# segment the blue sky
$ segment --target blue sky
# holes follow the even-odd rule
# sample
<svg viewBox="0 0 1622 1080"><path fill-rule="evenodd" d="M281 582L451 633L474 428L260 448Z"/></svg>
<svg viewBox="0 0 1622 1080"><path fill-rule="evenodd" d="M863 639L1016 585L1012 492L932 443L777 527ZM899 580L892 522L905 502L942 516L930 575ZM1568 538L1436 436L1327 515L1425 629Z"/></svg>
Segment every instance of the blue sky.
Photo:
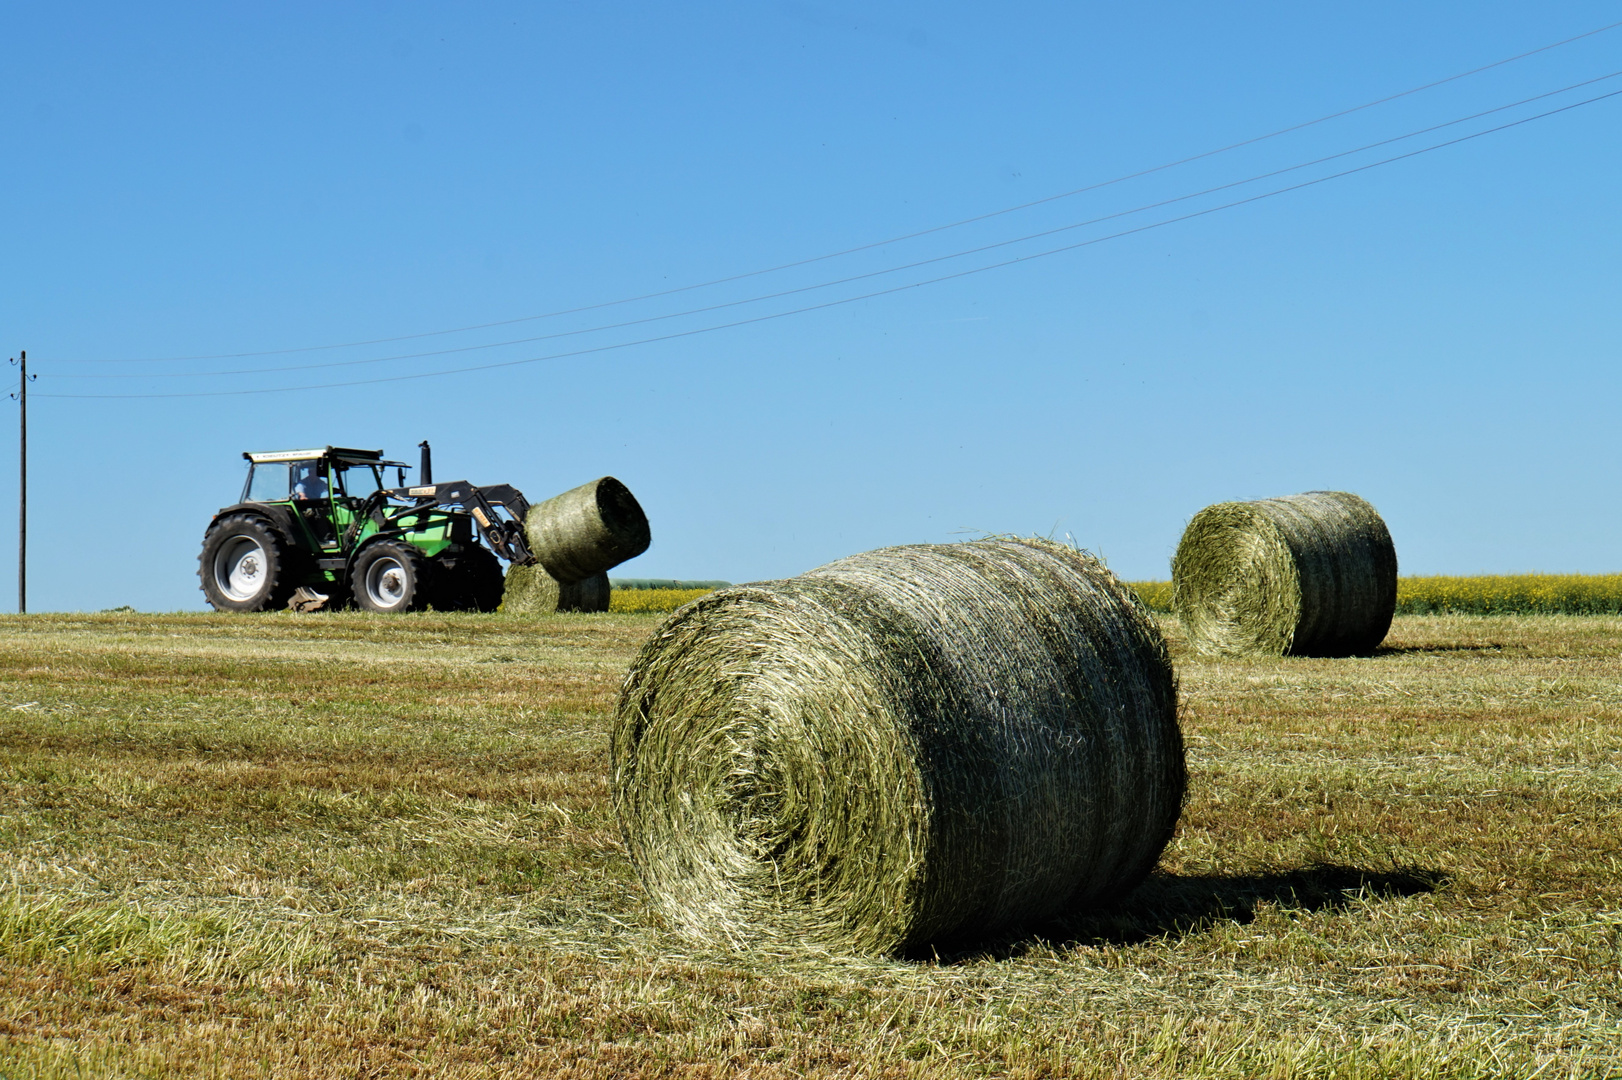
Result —
<svg viewBox="0 0 1622 1080"><path fill-rule="evenodd" d="M424 334L599 305L811 259L1036 201L1312 120L1621 21L1621 4L855 4L803 3L676 5L4 5L8 89L0 103L0 349L30 352L30 609L200 608L194 558L210 514L240 492L243 451L338 443L404 455L432 439L439 477L514 483L537 499L606 473L624 479L650 512L655 546L621 574L742 580L790 575L856 550L993 533L1068 534L1130 578L1162 578L1185 521L1207 503L1332 487L1360 492L1387 516L1405 573L1616 571L1617 485L1620 98L1603 100L1456 145L1225 210L1212 208L1622 89L1617 77L1389 145L1146 212L1128 212L1504 106L1622 70L1622 27L1283 136L1107 187L788 270L562 316L363 346L274 352ZM0 412L0 568L15 560L15 407ZM45 395L217 394L448 372L454 374L276 393L102 399ZM1089 246L864 299L860 296L1096 238ZM1109 234L1208 208L1212 213L1110 240ZM0 573L0 607L16 602L10 571Z"/></svg>

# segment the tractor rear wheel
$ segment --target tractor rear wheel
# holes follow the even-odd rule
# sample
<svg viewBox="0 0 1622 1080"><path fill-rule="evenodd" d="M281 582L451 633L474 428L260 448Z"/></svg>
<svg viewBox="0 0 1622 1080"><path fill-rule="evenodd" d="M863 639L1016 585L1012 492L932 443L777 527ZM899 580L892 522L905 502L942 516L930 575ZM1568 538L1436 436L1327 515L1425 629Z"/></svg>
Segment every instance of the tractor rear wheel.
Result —
<svg viewBox="0 0 1622 1080"><path fill-rule="evenodd" d="M439 594L433 603L436 609L450 611L494 612L501 602L505 585L505 576L500 561L493 553L481 546L469 545L456 554L454 567L439 569L440 577Z"/></svg>
<svg viewBox="0 0 1622 1080"><path fill-rule="evenodd" d="M351 576L351 588L354 601L360 609L383 613L395 613L421 610L428 603L430 570L428 563L419 550L409 544L393 541L382 541L364 549L354 561Z"/></svg>
<svg viewBox="0 0 1622 1080"><path fill-rule="evenodd" d="M250 612L277 609L285 605L298 583L290 565L293 550L275 528L258 516L232 513L216 521L206 533L199 559L199 574L202 589L210 605L221 611Z"/></svg>

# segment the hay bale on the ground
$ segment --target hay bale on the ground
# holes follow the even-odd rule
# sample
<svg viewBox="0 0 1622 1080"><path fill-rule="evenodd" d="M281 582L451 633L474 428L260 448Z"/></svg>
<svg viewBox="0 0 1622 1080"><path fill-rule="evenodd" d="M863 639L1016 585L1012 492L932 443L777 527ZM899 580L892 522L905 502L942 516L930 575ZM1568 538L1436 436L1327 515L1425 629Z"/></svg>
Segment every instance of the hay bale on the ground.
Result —
<svg viewBox="0 0 1622 1080"><path fill-rule="evenodd" d="M602 477L531 507L526 520L526 531L532 551L551 576L559 582L573 583L606 571L648 550L652 535L643 510L627 488L614 477Z"/></svg>
<svg viewBox="0 0 1622 1080"><path fill-rule="evenodd" d="M760 940L892 953L1036 922L1116 897L1135 886L1154 865L1178 818L1185 787L1174 675L1155 621L1099 561L1083 552L1044 541L997 539L963 544L896 547L846 558L793 579L740 586L704 596L673 615L644 645L626 677L611 745L614 799L626 846L653 903L673 927L692 938L740 946Z"/></svg>
<svg viewBox="0 0 1622 1080"><path fill-rule="evenodd" d="M1173 603L1195 649L1209 654L1343 656L1371 652L1385 637L1394 614L1397 592L1397 558L1389 531L1375 508L1358 496L1343 492L1312 492L1284 498L1215 504L1200 511L1188 524L1172 561Z"/></svg>
<svg viewBox="0 0 1622 1080"><path fill-rule="evenodd" d="M598 573L581 581L564 584L557 581L540 565L525 566L515 564L509 566L500 611L507 614L549 614L555 612L603 612L609 610L611 591L607 573Z"/></svg>

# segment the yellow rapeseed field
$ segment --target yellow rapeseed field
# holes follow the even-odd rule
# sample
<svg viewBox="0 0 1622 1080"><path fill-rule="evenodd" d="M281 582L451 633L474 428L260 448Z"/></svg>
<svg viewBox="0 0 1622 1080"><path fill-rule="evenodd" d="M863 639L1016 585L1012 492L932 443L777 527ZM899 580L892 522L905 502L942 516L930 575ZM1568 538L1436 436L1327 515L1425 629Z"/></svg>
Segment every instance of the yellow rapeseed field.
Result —
<svg viewBox="0 0 1622 1080"><path fill-rule="evenodd" d="M1520 575L1422 576L1399 578L1397 609L1398 614L1490 614L1509 615L1532 614L1622 614L1622 574L1592 575L1524 574ZM1166 581L1128 583L1152 610L1171 611L1171 583Z"/></svg>
<svg viewBox="0 0 1622 1080"><path fill-rule="evenodd" d="M1594 575L1525 574L1464 577L1408 577L1399 579L1397 612L1407 614L1456 613L1489 614L1611 614L1622 612L1622 574Z"/></svg>
<svg viewBox="0 0 1622 1080"><path fill-rule="evenodd" d="M1399 579L1397 612L1401 614L1622 614L1622 574L1594 575L1523 574L1505 575L1404 577ZM624 613L668 613L711 590L703 589L626 589L613 591L609 610ZM1150 609L1162 612L1171 611L1172 584L1168 581L1128 582Z"/></svg>
<svg viewBox="0 0 1622 1080"><path fill-rule="evenodd" d="M700 588L696 589L613 589L610 598L610 611L621 613L670 613L685 604L714 590Z"/></svg>
<svg viewBox="0 0 1622 1080"><path fill-rule="evenodd" d="M1127 582L1128 586L1136 591L1141 600L1153 611L1171 612L1172 583L1168 581L1151 581L1149 582Z"/></svg>

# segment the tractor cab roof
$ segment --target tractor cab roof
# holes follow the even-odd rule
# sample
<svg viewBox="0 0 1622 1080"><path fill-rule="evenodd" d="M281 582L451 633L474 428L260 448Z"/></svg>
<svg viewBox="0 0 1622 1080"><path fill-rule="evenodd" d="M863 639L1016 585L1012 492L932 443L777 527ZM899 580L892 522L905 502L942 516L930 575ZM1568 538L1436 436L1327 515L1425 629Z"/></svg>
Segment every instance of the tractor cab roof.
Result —
<svg viewBox="0 0 1622 1080"><path fill-rule="evenodd" d="M268 452L244 452L243 457L254 463L285 462L325 458L336 464L354 464L409 467L402 462L384 460L382 450L373 451L341 447L327 446L322 448Z"/></svg>

